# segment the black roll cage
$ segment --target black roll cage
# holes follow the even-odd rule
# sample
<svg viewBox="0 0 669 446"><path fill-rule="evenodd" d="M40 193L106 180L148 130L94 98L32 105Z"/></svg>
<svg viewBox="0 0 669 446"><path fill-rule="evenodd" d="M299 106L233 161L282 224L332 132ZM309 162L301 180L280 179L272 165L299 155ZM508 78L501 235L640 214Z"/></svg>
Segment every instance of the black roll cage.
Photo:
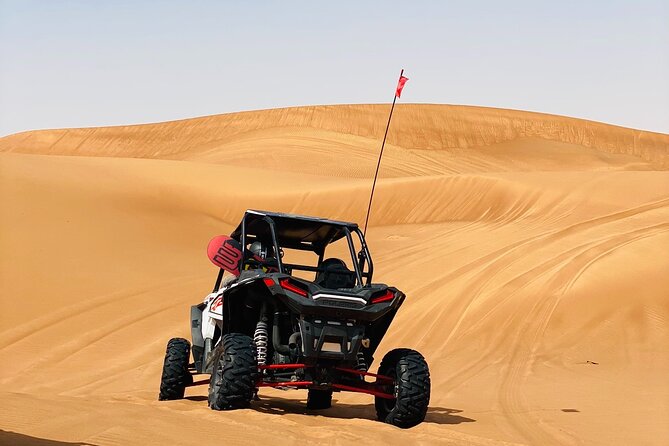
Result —
<svg viewBox="0 0 669 446"><path fill-rule="evenodd" d="M373 273L373 263L363 234L357 226L351 227L341 223L341 227L347 240L348 245L357 282L360 287L371 285ZM278 270L281 273L286 273L286 266L292 270L298 270L312 272L320 272L324 271L322 268L296 264L283 263L280 253L281 249L276 233L276 224L270 215L265 215L254 221L264 221L269 227ZM242 254L241 266L253 255L246 250L247 238L247 217L254 214L245 213L241 222L241 234L240 241L242 248ZM290 246L291 249L297 249L314 252L319 256L318 260L319 264L323 261L325 247L330 243L326 243L318 252L312 244L305 243L297 246ZM356 258L355 247L353 241L351 229L359 238L361 245L361 249ZM364 272L365 262L367 262L368 270ZM363 284L363 278L366 279Z"/></svg>

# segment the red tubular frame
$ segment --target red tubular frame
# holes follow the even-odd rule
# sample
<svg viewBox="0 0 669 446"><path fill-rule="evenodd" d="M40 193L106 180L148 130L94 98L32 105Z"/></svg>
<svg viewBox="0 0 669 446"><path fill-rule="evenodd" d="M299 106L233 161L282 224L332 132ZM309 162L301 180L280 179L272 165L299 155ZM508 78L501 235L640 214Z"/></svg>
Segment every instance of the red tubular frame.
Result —
<svg viewBox="0 0 669 446"><path fill-rule="evenodd" d="M395 396L387 393L372 389L368 388L357 387L340 384L331 384L332 387L341 390L354 392L361 393L365 393L380 397L380 398L391 399L395 399Z"/></svg>
<svg viewBox="0 0 669 446"><path fill-rule="evenodd" d="M296 381L274 382L265 382L261 381L255 384L258 387L307 387L314 384L312 381Z"/></svg>
<svg viewBox="0 0 669 446"><path fill-rule="evenodd" d="M334 389L353 392L370 394L381 398L390 399L395 399L394 395L377 390L379 384L386 383L395 383L391 377L353 369L340 367L333 368L342 372L360 376L370 376L376 379L376 382L371 383L362 381L360 387L334 383L330 385ZM304 388L316 384L312 381L295 381L265 382L261 380L256 383L256 387L297 387ZM258 370L293 369L305 368L307 366L302 363L295 363L291 364L275 364L258 366Z"/></svg>
<svg viewBox="0 0 669 446"><path fill-rule="evenodd" d="M387 399L395 399L394 395L377 390L379 384L386 383L394 383L393 379L387 376L372 373L358 370L340 367L333 368L342 372L360 376L370 376L376 379L376 382L371 383L362 381L360 387L334 383L330 387L338 390L369 394ZM306 388L315 384L313 381L292 381L270 382L264 382L261 380L256 383L256 387L291 387ZM295 363L291 364L275 364L258 366L258 370L293 369L305 368L306 365L301 363ZM210 379L206 379L194 382L191 386L207 384Z"/></svg>
<svg viewBox="0 0 669 446"><path fill-rule="evenodd" d="M259 371L260 370L271 369L295 369L304 368L306 364L302 364L297 363L293 364L280 364L262 365L258 366Z"/></svg>
<svg viewBox="0 0 669 446"><path fill-rule="evenodd" d="M384 375L380 375L368 372L352 369L339 367L335 367L335 369L341 371L362 376L370 376L376 378L377 382L380 381L395 382L392 378Z"/></svg>

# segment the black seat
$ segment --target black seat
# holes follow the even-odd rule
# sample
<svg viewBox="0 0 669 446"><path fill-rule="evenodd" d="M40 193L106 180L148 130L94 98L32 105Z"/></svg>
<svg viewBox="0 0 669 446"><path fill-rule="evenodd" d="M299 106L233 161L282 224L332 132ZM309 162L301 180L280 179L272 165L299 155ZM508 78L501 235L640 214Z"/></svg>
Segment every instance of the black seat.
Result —
<svg viewBox="0 0 669 446"><path fill-rule="evenodd" d="M336 258L330 258L323 261L320 266L323 270L318 272L315 282L321 287L330 289L351 288L355 286L356 280L354 272L350 271L343 260Z"/></svg>

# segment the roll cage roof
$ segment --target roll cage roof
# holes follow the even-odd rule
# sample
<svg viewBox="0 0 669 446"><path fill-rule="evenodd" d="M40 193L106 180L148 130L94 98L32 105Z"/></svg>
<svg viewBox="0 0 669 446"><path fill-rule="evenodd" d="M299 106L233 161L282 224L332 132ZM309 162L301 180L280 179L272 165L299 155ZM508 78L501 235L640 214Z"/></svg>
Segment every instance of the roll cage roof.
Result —
<svg viewBox="0 0 669 446"><path fill-rule="evenodd" d="M247 210L244 215L239 225L230 236L241 243L244 252L247 245L257 240L274 247L274 252L279 252L280 248L296 249L316 252L322 262L325 249L329 244L346 237L353 261L357 278L362 286L363 277L367 279L367 283L371 282L373 266L369 252L362 233L356 223L332 220L323 218L257 210ZM357 234L361 244L361 251L356 255L352 233ZM285 265L295 269L310 271L319 271L319 268L308 267L301 265ZM277 258L279 271L283 272L283 265L280 258Z"/></svg>
<svg viewBox="0 0 669 446"><path fill-rule="evenodd" d="M310 250L320 254L328 244L332 243L346 236L346 232L355 232L359 229L357 223L338 221L323 218L272 212L253 210L247 210L242 221L237 228L230 236L241 242L242 234L245 230L247 239L247 243L253 240L259 240L264 243L272 244L273 240L271 226L267 224L267 218L271 219L279 246L292 249Z"/></svg>

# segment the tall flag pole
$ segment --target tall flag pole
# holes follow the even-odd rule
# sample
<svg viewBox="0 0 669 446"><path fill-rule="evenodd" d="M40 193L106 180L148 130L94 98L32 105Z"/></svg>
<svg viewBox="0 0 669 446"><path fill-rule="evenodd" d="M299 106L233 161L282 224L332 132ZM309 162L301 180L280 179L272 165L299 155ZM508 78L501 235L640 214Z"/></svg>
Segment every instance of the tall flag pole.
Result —
<svg viewBox="0 0 669 446"><path fill-rule="evenodd" d="M381 148L376 168L375 174L371 191L365 223L363 232L363 236L365 236L372 204L374 192L382 157L387 136L395 104L397 98L400 98L403 89L408 79L408 78L402 75L404 71L402 68L393 100Z"/></svg>

